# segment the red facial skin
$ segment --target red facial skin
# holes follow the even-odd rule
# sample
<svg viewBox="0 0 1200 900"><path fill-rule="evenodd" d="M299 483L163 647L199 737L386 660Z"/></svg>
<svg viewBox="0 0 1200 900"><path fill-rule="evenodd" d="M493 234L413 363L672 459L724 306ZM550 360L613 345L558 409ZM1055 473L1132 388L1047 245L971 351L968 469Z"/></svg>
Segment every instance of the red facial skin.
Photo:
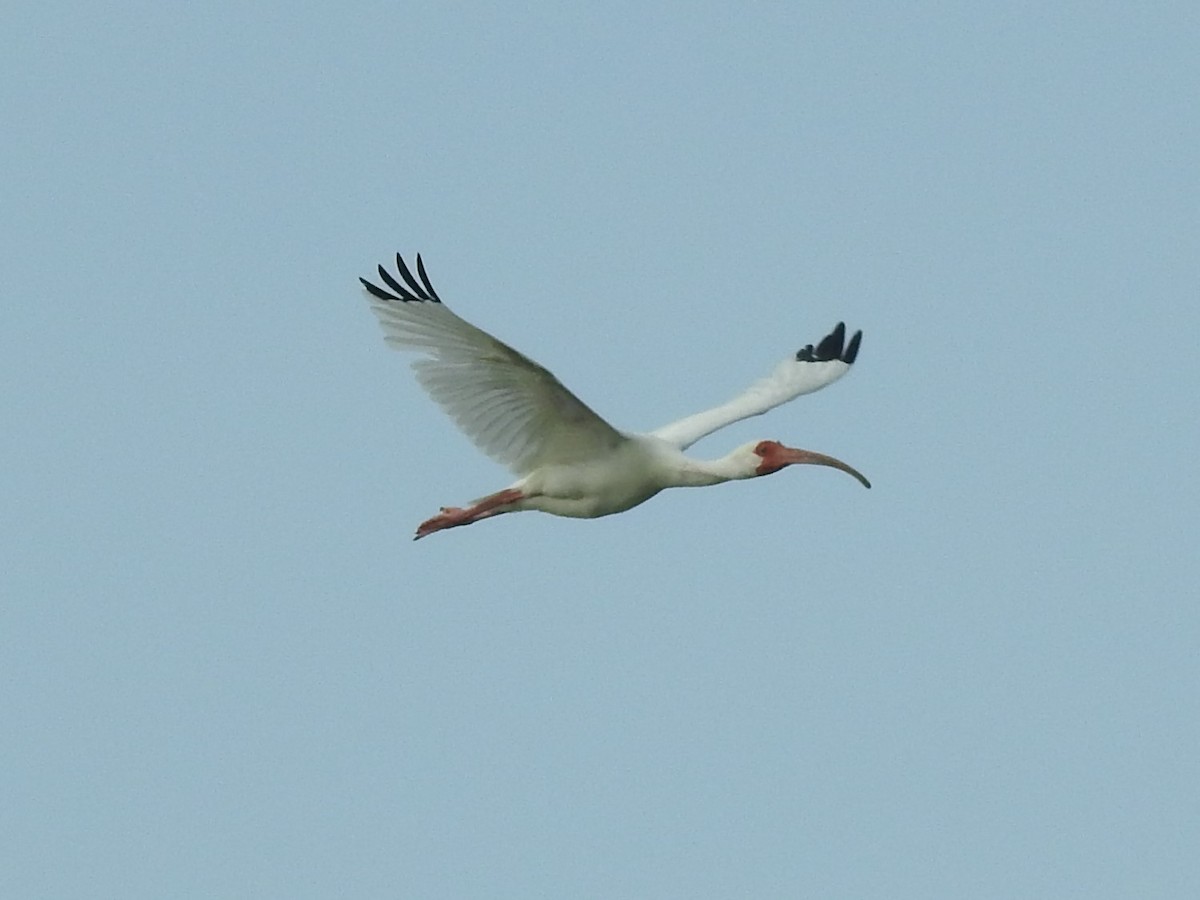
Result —
<svg viewBox="0 0 1200 900"><path fill-rule="evenodd" d="M835 468L845 472L855 478L866 487L870 488L870 482L859 472L847 464L835 458L817 452L787 447L776 441L763 440L755 447L754 452L763 460L755 471L758 476L771 474L789 465L804 464L820 465Z"/></svg>

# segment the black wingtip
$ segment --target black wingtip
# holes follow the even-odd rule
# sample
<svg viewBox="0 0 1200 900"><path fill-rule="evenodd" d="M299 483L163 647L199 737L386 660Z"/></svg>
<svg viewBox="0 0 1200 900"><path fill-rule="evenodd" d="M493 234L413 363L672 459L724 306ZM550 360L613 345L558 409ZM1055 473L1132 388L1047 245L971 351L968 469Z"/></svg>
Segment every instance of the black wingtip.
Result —
<svg viewBox="0 0 1200 900"><path fill-rule="evenodd" d="M809 344L797 351L794 359L805 362L820 362L839 360L849 365L853 363L857 356L862 336L861 330L855 332L849 344L845 346L845 325L840 321L831 332L815 346Z"/></svg>
<svg viewBox="0 0 1200 900"><path fill-rule="evenodd" d="M404 284L399 281L381 265L377 266L379 277L394 293L390 293L363 278L359 279L365 289L377 298L388 301L441 303L440 299L432 287L419 254L417 256L417 266L420 282L415 279L398 252L396 256L397 270Z"/></svg>
<svg viewBox="0 0 1200 900"><path fill-rule="evenodd" d="M854 363L858 353L862 337L862 331L858 329L852 337L841 358L848 366Z"/></svg>
<svg viewBox="0 0 1200 900"><path fill-rule="evenodd" d="M375 285L360 276L359 280L365 289L373 296L382 300L389 301L394 301L400 299Z"/></svg>
<svg viewBox="0 0 1200 900"><path fill-rule="evenodd" d="M845 327L843 322L839 322L832 332L822 339L816 348L815 355L817 361L826 361L840 358L844 347Z"/></svg>
<svg viewBox="0 0 1200 900"><path fill-rule="evenodd" d="M432 302L441 303L441 299L434 289L426 272L424 264L419 252L416 257L416 265L418 275Z"/></svg>

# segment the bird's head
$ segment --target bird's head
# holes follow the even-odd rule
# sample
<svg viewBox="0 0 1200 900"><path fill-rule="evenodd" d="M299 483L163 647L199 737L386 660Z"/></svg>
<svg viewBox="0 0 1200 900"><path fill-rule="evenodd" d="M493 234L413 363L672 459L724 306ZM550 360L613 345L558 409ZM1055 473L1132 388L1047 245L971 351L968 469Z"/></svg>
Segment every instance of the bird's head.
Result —
<svg viewBox="0 0 1200 900"><path fill-rule="evenodd" d="M791 448L772 440L762 440L745 446L734 452L739 463L748 470L745 477L754 477L772 474L790 465L807 464L827 466L838 469L852 476L867 488L871 487L870 482L859 472L849 465L833 457L812 451Z"/></svg>

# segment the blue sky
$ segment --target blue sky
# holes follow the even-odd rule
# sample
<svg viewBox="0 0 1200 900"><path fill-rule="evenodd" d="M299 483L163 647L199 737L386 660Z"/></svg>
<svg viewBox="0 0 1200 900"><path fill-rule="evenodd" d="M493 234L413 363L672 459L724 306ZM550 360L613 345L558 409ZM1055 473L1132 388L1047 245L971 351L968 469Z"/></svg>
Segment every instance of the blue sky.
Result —
<svg viewBox="0 0 1200 900"><path fill-rule="evenodd" d="M745 4L175 5L46 3L3 12L0 254L8 303L0 340L0 595L0 895L16 897L1195 897L1200 890L1200 639L1195 335L1200 331L1197 15L1193 4ZM665 494L626 514L587 523L525 513L411 542L413 527L436 510L505 487L510 477L455 432L384 343L355 282L396 251L422 252L439 294L459 312L540 361L619 428L648 429L723 400L841 319L866 333L856 370L832 388L707 439L694 451L714 457L752 438L771 438L845 458L873 480L870 493L837 472L804 467L762 481Z"/></svg>

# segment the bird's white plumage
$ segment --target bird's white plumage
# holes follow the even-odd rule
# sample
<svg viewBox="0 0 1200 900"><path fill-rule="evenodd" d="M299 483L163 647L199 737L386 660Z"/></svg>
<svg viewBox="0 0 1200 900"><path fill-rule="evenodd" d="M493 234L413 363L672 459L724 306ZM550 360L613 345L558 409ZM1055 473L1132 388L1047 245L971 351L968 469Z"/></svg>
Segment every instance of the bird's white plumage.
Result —
<svg viewBox="0 0 1200 900"><path fill-rule="evenodd" d="M448 508L418 527L417 537L510 511L532 509L586 519L629 509L668 487L699 486L769 474L789 465L809 463L840 468L870 487L860 472L835 458L766 441L745 445L717 460L694 460L681 451L714 431L823 387L844 376L857 356L861 331L846 346L844 324L840 324L815 347L808 345L729 402L641 435L621 433L589 408L544 367L456 315L443 304L430 283L419 255L416 278L397 254L397 269L403 284L380 265L377 272L390 291L360 278L389 345L419 354L413 365L420 383L480 449L522 477L511 487L476 501L468 509Z"/></svg>
<svg viewBox="0 0 1200 900"><path fill-rule="evenodd" d="M722 405L687 417L654 430L651 434L682 450L708 435L735 422L764 413L801 395L813 392L832 383L847 373L852 366L840 359L804 361L792 356L778 365L771 374L757 381L736 397Z"/></svg>

